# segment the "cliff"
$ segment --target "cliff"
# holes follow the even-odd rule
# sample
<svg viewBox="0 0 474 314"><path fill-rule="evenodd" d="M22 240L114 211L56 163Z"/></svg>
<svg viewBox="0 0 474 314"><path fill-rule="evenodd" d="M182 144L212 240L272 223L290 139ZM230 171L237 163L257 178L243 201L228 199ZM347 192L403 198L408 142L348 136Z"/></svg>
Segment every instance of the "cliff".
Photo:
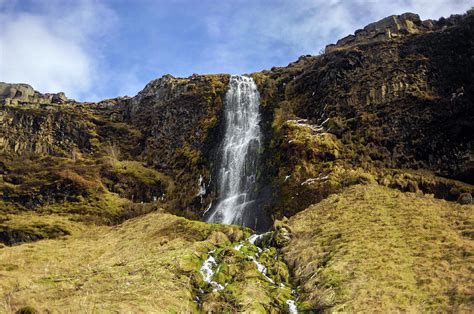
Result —
<svg viewBox="0 0 474 314"><path fill-rule="evenodd" d="M109 220L128 211L129 204L145 202L152 208L158 205L167 207L169 211L195 218L207 207L213 195L197 196L200 188L198 184L200 176L208 183L211 176L214 149L218 134L218 123L228 75L195 76L185 79L167 76L151 82L136 97L110 99L95 103L80 103L69 100L63 95L43 95L24 84L1 84L4 96L0 98L2 129L0 136L0 149L2 153L2 198L7 212L19 207L47 211L60 204L66 212L70 206L76 211L83 198L87 203L95 197L100 198L107 194L118 201L119 210L112 214L102 206L97 210L81 210L82 214L103 215ZM66 174L62 168L68 168Z"/></svg>
<svg viewBox="0 0 474 314"><path fill-rule="evenodd" d="M474 141L472 55L474 16L472 12L456 19L457 24L439 29L421 32L393 40L363 42L318 56L305 56L286 67L254 74L260 86L267 121L266 128L269 135L267 145L267 180L274 190L274 211L283 215L292 214L351 184L374 181L404 191L432 193L437 197L455 201L464 193L472 193L474 173ZM385 24L386 19L373 25Z"/></svg>
<svg viewBox="0 0 474 314"><path fill-rule="evenodd" d="M278 216L291 215L342 187L361 181L374 180L385 185L411 191L421 190L449 200L456 200L464 193L471 192L474 174L472 92L472 30L473 16L470 12L463 16L456 16L438 21L421 21L415 13L392 16L371 24L356 33L354 38L341 40L323 55L302 57L288 66L252 74L258 83L262 98L266 147L263 155L265 162L259 187L261 196L269 198L269 212ZM164 189L148 193L148 197L135 196L133 191L123 191L128 198L146 202L162 198L171 212L198 219L215 197L212 176L219 135L223 98L229 77L225 75L195 75L187 79L168 76L150 82L136 97L105 100L98 103L80 103L67 99L64 94L41 94L24 84L0 84L2 131L0 135L0 149L4 155L35 155L66 158L79 153L86 160L96 160L112 154L118 159L136 161L169 179L161 185L181 187L168 195ZM198 196L200 179L205 185L207 194ZM380 41L378 34L382 31L389 36ZM103 172L96 175L101 184L110 179L101 179ZM4 195L11 195L10 189L3 189ZM121 188L110 188L115 192Z"/></svg>
<svg viewBox="0 0 474 314"><path fill-rule="evenodd" d="M401 15L393 15L368 25L362 29L356 30L353 35L349 35L339 40L334 44L327 45L325 49L325 53L329 53L336 50L354 47L356 45L380 42L385 41L394 41L399 40L411 35L440 31L459 24L465 17L461 15L453 15L447 19L443 18L438 21L434 20L428 20L422 21L417 14L410 13L406 13ZM473 14L471 9L467 14Z"/></svg>

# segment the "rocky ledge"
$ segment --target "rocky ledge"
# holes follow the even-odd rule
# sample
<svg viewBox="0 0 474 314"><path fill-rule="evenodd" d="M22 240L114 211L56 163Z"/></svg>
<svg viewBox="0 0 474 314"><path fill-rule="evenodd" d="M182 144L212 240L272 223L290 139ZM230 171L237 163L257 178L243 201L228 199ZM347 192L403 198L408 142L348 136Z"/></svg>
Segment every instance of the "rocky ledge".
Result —
<svg viewBox="0 0 474 314"><path fill-rule="evenodd" d="M60 104L68 102L76 102L73 100L69 100L63 92L55 93L50 93L42 94L34 90L30 85L24 84L12 84L8 83L0 82L0 105L9 105L11 106L28 103L29 104Z"/></svg>
<svg viewBox="0 0 474 314"><path fill-rule="evenodd" d="M326 46L325 53L329 53L338 49L351 47L357 45L392 40L414 34L418 34L432 31L441 30L458 23L467 16L474 14L474 10L472 9L467 12L467 15L453 15L447 19L443 18L437 21L433 20L428 20L422 21L418 15L413 13L406 13L399 15L393 15L382 19L368 25L362 29L356 30L355 33L338 40L336 44L330 44Z"/></svg>

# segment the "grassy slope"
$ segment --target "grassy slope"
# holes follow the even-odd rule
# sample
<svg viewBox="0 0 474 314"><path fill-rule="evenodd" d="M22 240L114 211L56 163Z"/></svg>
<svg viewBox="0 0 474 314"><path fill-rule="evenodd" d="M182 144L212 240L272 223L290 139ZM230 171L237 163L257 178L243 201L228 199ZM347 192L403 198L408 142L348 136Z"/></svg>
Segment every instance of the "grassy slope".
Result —
<svg viewBox="0 0 474 314"><path fill-rule="evenodd" d="M116 226L101 226L75 221L62 215L10 214L4 224L13 228L44 234L46 225L68 229L69 235L8 247L0 244L0 312L12 313L28 306L41 312L79 312L83 313L138 312L156 313L223 312L271 313L284 312L288 309L286 301L291 298L291 288L288 283L288 271L275 248L265 248L257 259L267 267L267 273L274 283L258 272L256 264L248 257L256 254L257 248L244 239L251 235L249 231L236 226L219 225L189 220L160 212L155 212L125 222ZM223 286L224 290L214 291L214 287L205 282L199 270L211 250L217 262L213 279ZM240 242L241 250L234 249Z"/></svg>
<svg viewBox="0 0 474 314"><path fill-rule="evenodd" d="M70 237L60 240L45 240L30 244L0 248L0 312L9 312L28 305L42 311L47 309L76 312L111 311L151 311L159 309L166 312L188 312L197 307L193 301L192 280L200 266L201 258L212 245L206 240L214 230L221 229L230 234L235 228L216 226L198 222L192 222L171 215L155 213L125 223L117 227L95 226L88 226L86 232L77 231Z"/></svg>
<svg viewBox="0 0 474 314"><path fill-rule="evenodd" d="M284 250L286 258L300 284L300 301L303 308L369 312L406 310L414 312L427 311L456 311L467 312L473 308L473 268L473 205L460 205L420 194L406 193L376 185L358 185L346 189L341 193L330 197L291 218L289 224L294 236Z"/></svg>

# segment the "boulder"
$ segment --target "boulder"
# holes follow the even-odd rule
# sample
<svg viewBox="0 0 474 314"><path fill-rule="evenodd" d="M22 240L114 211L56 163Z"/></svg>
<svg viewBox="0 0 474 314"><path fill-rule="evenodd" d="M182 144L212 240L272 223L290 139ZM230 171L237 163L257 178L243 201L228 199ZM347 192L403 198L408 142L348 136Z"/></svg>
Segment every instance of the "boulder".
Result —
<svg viewBox="0 0 474 314"><path fill-rule="evenodd" d="M54 94L52 96L52 102L55 103L63 103L67 101L68 99L63 92L58 92L60 93Z"/></svg>
<svg viewBox="0 0 474 314"><path fill-rule="evenodd" d="M465 205L471 204L473 203L473 199L471 193L462 193L458 198L457 202L460 204Z"/></svg>
<svg viewBox="0 0 474 314"><path fill-rule="evenodd" d="M34 96L35 92L32 87L26 84L11 84L0 82L0 100L4 100L8 99L12 100L16 100L16 102L28 102L30 97Z"/></svg>

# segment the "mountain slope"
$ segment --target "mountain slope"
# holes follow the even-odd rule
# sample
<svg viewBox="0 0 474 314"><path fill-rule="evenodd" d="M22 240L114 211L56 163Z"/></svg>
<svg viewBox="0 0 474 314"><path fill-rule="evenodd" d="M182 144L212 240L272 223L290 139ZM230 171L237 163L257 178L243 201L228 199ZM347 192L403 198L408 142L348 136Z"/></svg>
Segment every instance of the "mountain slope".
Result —
<svg viewBox="0 0 474 314"><path fill-rule="evenodd" d="M418 193L405 193L371 184L353 186L314 205L292 217L288 224L293 237L284 249L285 257L299 284L301 308L317 310L370 312L376 309L391 312L400 311L423 312L469 312L473 307L472 294L474 290L472 269L473 257L474 205L458 205Z"/></svg>
<svg viewBox="0 0 474 314"><path fill-rule="evenodd" d="M67 222L63 217L51 216L34 217L38 221L54 221L73 230L71 235L58 239L44 240L33 243L0 248L0 310L7 313L30 309L42 312L136 312L163 313L202 312L246 312L250 313L285 312L288 308L287 302L292 296L287 269L280 257L274 257L277 252L275 247L258 248L250 237L250 230L235 226L220 225L194 221L161 212L155 212L128 221L116 227L86 225L76 222ZM11 217L13 221L19 222L19 217Z"/></svg>

